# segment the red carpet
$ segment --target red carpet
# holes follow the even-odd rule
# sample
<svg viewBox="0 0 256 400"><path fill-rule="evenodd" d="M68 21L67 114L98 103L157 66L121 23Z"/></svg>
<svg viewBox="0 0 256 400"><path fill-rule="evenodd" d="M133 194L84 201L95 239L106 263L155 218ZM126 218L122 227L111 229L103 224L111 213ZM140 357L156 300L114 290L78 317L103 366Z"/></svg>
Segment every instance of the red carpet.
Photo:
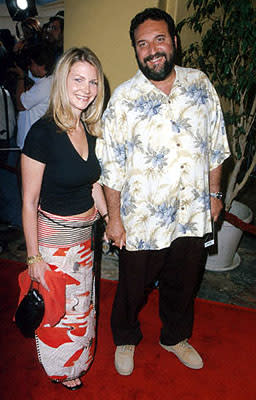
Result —
<svg viewBox="0 0 256 400"><path fill-rule="evenodd" d="M200 300L196 301L196 313L193 343L201 353L205 361L205 366L202 370L196 371L186 368L172 355L163 350L158 344L158 340L160 325L157 308L157 290L150 295L148 303L141 313L141 319L144 338L136 350L135 362L136 366L134 373L129 377L122 377L116 373L113 363L114 346L112 341L109 323L111 305L115 288L115 283L103 280L101 284L101 295L98 346L95 360L87 375L83 378L84 386L79 392L70 392L60 386L50 383L38 363L32 340L23 338L12 321L18 296L17 283L17 273L25 267L21 264L0 259L0 305L1 309L0 360L0 400L65 400L69 399L84 400L170 400L256 400L256 311L248 309Z"/></svg>

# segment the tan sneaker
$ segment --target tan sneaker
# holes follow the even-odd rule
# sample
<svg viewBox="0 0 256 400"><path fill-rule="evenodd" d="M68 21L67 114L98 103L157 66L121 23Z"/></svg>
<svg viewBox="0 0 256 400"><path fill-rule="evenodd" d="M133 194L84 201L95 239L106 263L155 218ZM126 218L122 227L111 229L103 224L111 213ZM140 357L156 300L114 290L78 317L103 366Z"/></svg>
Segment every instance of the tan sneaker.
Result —
<svg viewBox="0 0 256 400"><path fill-rule="evenodd" d="M129 375L133 372L134 366L134 362L133 358L134 358L135 345L121 345L123 346L118 346L116 347L115 358L115 367L117 371L120 375Z"/></svg>
<svg viewBox="0 0 256 400"><path fill-rule="evenodd" d="M202 368L204 364L202 359L196 350L188 343L186 339L173 346L164 345L160 342L161 347L162 347L169 352L171 352L175 354L184 365L190 368L195 369L200 369Z"/></svg>

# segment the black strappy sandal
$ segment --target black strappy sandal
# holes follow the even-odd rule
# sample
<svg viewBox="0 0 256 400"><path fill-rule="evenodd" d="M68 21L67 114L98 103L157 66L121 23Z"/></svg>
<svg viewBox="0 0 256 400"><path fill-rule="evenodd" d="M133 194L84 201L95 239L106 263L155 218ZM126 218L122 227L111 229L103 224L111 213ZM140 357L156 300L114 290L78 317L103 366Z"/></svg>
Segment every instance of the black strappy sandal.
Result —
<svg viewBox="0 0 256 400"><path fill-rule="evenodd" d="M73 386L68 386L63 383L71 381L69 380L59 381L53 380L52 380L52 383L56 383L55 384L59 383L64 387L69 390L74 391L80 389L83 385L82 381L80 379L80 384Z"/></svg>

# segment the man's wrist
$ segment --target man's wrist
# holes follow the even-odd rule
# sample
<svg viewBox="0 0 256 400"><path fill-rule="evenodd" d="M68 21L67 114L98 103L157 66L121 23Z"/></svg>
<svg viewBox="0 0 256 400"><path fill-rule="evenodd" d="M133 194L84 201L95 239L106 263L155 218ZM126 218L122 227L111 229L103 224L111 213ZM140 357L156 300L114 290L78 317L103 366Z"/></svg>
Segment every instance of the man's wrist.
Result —
<svg viewBox="0 0 256 400"><path fill-rule="evenodd" d="M223 193L219 191L217 192L210 192L210 197L221 200L222 198L223 200Z"/></svg>

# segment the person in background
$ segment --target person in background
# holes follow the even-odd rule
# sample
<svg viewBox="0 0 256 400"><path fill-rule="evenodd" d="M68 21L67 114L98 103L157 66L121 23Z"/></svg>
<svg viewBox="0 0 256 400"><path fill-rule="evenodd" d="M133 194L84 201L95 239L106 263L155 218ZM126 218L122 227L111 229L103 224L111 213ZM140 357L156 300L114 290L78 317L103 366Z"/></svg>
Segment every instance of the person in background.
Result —
<svg viewBox="0 0 256 400"><path fill-rule="evenodd" d="M21 27L22 33L21 35L18 29L18 26L16 26L17 34L20 39L15 45L12 52L13 56L13 63L18 66L24 71L27 82L28 85L36 81L36 78L34 77L29 69L29 63L30 59L29 54L31 48L41 45L42 39L42 31L40 23L38 19L34 17L29 17L21 22ZM17 81L16 86L17 88Z"/></svg>
<svg viewBox="0 0 256 400"><path fill-rule="evenodd" d="M26 75L23 69L22 69L17 65L13 69L16 73L17 77L16 98L16 107L19 112L17 126L18 124L17 141L17 145L22 149L27 133L32 125L40 118L44 115L49 105L50 92L52 83L52 74L55 63L55 55L53 51L50 50L46 44L41 43L34 47L30 48L29 53L29 69L32 75L37 78L33 85L27 89L26 86Z"/></svg>
<svg viewBox="0 0 256 400"><path fill-rule="evenodd" d="M13 101L15 96L16 80L15 74L9 73L8 68L12 65L13 67L13 47L15 46L16 40L15 36L11 34L10 29L0 29L0 40L3 46L1 51L2 55L1 57L0 74L1 84L7 89L11 96Z"/></svg>
<svg viewBox="0 0 256 400"><path fill-rule="evenodd" d="M15 44L12 50L10 57L8 69L8 77L10 74L11 77L13 88L11 93L14 99L18 84L16 72L14 68L16 65L23 70L24 76L24 84L25 90L28 90L31 86L37 79L37 78L33 76L29 68L30 58L29 51L30 53L31 48L41 45L42 37L42 31L39 20L34 17L29 17L21 22L21 26L22 34L18 28L18 23L16 26L17 36L19 37L19 41Z"/></svg>
<svg viewBox="0 0 256 400"><path fill-rule="evenodd" d="M36 337L38 357L50 379L55 382L59 382L68 389L75 390L83 386L80 377L89 367L93 359L95 336L96 313L95 308L95 286L94 253L95 227L100 213L107 223L107 208L101 185L97 182L100 176L100 166L95 154L96 137L101 135L101 118L104 99L104 84L102 68L100 62L94 53L87 48L71 48L63 54L56 67L54 74L49 108L46 115L34 124L27 135L21 158L23 197L23 224L27 250L28 273L32 280L38 281L47 293L54 281L57 288L52 295L60 292L60 296L56 298L56 302L61 302L62 296L66 296L62 314L53 316L56 320L54 324L47 323L36 330Z"/></svg>
<svg viewBox="0 0 256 400"><path fill-rule="evenodd" d="M217 220L223 207L220 190L222 163L230 154L220 104L215 90L206 75L200 71L175 65L177 40L174 22L170 15L157 8L149 8L136 15L131 22L130 35L139 69L133 78L119 86L114 92L104 115L104 139L97 144L97 151L102 167L102 176L109 214L109 220L106 232L109 239L121 249L119 261L119 281L113 306L111 321L113 336L116 347L115 356L115 368L120 375L130 375L134 367L134 352L142 337L138 315L145 302L146 289L159 281L159 312L162 324L160 344L163 349L176 355L185 366L195 369L203 368L203 359L188 341L192 334L194 311L194 301L204 270L206 260L205 235L212 231L211 221Z"/></svg>
<svg viewBox="0 0 256 400"><path fill-rule="evenodd" d="M54 49L56 56L57 61L58 59L63 53L64 31L64 11L58 11L56 15L50 18L48 23L47 26L47 34L44 35L47 41Z"/></svg>
<svg viewBox="0 0 256 400"><path fill-rule="evenodd" d="M41 28L40 22L37 18L33 17L29 17L24 20L21 23L22 35L18 32L20 39L15 45L13 49L14 53L16 53L16 57L21 56L22 56L22 51L32 46L34 46L38 44L41 40L42 29Z"/></svg>
<svg viewBox="0 0 256 400"><path fill-rule="evenodd" d="M16 42L16 39L14 35L12 35L10 30L8 29L0 29L0 40L3 44L8 54L12 52Z"/></svg>
<svg viewBox="0 0 256 400"><path fill-rule="evenodd" d="M49 22L46 22L42 27L42 40L47 42L48 43L49 43L48 38L48 30Z"/></svg>
<svg viewBox="0 0 256 400"><path fill-rule="evenodd" d="M16 141L16 135L17 131L16 126L16 114L14 105L10 94L6 86L6 82L8 59L8 55L6 51L2 51L0 54L0 226L0 234L4 236L3 240L6 245L10 237L16 231L21 232L22 223L21 220L21 200L19 184L16 173L20 155L19 149L17 148Z"/></svg>
<svg viewBox="0 0 256 400"><path fill-rule="evenodd" d="M8 60L8 55L6 50L2 42L0 40L0 140L5 141L3 142L10 141L3 147L10 147L15 146L16 126L16 117L14 105L12 99L8 90L5 86L7 70Z"/></svg>

